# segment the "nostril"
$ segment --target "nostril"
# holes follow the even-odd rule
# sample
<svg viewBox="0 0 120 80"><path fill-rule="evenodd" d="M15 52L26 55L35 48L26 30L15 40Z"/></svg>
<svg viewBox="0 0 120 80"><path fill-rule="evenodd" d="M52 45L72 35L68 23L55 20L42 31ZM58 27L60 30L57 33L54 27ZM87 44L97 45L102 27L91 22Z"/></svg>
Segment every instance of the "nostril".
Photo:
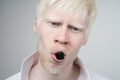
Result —
<svg viewBox="0 0 120 80"><path fill-rule="evenodd" d="M63 43L66 44L68 44L68 42Z"/></svg>
<svg viewBox="0 0 120 80"><path fill-rule="evenodd" d="M60 42L57 40L55 40L55 42Z"/></svg>
<svg viewBox="0 0 120 80"><path fill-rule="evenodd" d="M55 42L57 42L61 44L64 44L65 45L69 43L66 41L55 40Z"/></svg>

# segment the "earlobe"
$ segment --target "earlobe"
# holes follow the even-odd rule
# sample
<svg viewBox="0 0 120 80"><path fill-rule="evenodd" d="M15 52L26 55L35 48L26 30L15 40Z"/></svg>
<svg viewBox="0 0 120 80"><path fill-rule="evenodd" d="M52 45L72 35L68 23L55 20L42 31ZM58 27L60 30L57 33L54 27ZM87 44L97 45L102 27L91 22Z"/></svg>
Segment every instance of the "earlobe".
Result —
<svg viewBox="0 0 120 80"><path fill-rule="evenodd" d="M88 35L85 35L85 37L82 43L82 45L85 45L87 43L88 39Z"/></svg>
<svg viewBox="0 0 120 80"><path fill-rule="evenodd" d="M87 39L85 39L82 43L82 45L85 45L87 43Z"/></svg>
<svg viewBox="0 0 120 80"><path fill-rule="evenodd" d="M82 45L85 45L87 41L84 41L83 40Z"/></svg>

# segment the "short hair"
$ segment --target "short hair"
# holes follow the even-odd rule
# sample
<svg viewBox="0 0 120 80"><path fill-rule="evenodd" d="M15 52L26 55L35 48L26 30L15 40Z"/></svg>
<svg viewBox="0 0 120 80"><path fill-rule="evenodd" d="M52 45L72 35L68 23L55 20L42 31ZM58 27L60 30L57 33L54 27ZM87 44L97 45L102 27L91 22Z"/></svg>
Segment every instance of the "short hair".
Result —
<svg viewBox="0 0 120 80"><path fill-rule="evenodd" d="M61 8L66 12L71 13L75 13L82 16L79 17L83 17L87 15L88 17L87 26L89 26L88 28L88 32L87 30L88 34L90 30L90 27L93 23L96 15L96 6L94 0L39 0L38 3L37 8L36 17L42 17L43 14L45 10L47 10L49 7L54 6L54 8Z"/></svg>

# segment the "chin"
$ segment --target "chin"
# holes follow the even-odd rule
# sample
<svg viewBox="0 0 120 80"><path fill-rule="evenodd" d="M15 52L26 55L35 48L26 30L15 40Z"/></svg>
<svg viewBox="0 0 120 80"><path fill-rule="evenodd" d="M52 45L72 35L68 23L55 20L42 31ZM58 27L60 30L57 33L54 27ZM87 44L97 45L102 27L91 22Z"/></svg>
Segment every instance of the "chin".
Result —
<svg viewBox="0 0 120 80"><path fill-rule="evenodd" d="M52 74L59 74L60 72L60 70L56 68L52 68L48 71Z"/></svg>
<svg viewBox="0 0 120 80"><path fill-rule="evenodd" d="M45 66L44 66L47 71L51 74L58 74L62 71L58 68L60 67L54 67L52 66L48 63L46 63Z"/></svg>

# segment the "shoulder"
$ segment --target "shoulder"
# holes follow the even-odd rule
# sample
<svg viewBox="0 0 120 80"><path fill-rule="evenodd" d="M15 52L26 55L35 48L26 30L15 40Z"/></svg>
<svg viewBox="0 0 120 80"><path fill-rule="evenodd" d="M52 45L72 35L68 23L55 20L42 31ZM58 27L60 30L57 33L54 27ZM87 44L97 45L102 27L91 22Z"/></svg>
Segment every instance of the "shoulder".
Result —
<svg viewBox="0 0 120 80"><path fill-rule="evenodd" d="M91 79L92 80L111 80L107 78L96 73L97 72L89 71Z"/></svg>
<svg viewBox="0 0 120 80"><path fill-rule="evenodd" d="M78 57L75 61L75 64L79 66L77 67L80 67L80 72L79 79L78 80L111 80L101 75L97 74L97 73L92 71L88 69L84 62ZM82 79L80 78L82 77ZM82 76L81 76L81 75L82 75Z"/></svg>
<svg viewBox="0 0 120 80"><path fill-rule="evenodd" d="M21 72L17 73L14 75L4 80L21 80L21 73L19 73Z"/></svg>

